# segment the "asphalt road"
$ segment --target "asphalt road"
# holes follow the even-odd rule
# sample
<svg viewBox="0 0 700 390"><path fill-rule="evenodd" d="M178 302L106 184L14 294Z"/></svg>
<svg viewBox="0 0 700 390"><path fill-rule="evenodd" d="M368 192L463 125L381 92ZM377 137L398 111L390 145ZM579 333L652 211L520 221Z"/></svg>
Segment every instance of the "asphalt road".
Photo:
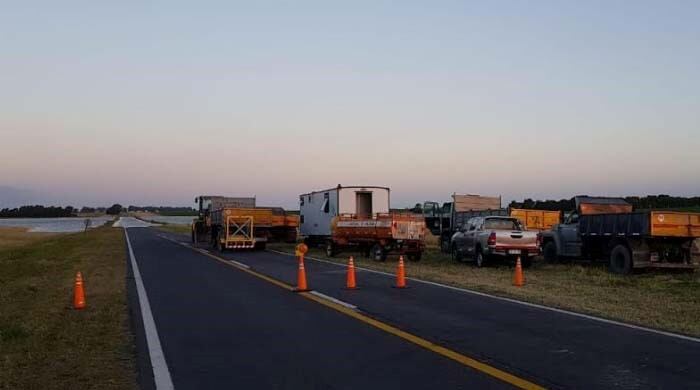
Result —
<svg viewBox="0 0 700 390"><path fill-rule="evenodd" d="M215 260L184 246L188 238L147 229L129 229L129 234L151 305L165 356L176 388L218 388L222 387L271 388L486 388L509 386L502 381L454 361ZM353 305L363 314L516 376L549 388L700 388L700 371L695 369L700 352L700 343L661 335L426 284L413 283L408 290L390 289L393 279L389 276L363 271L357 273L359 291L343 290L345 270L337 265L307 260L306 267L310 288ZM296 260L291 256L267 252L211 253L248 265L255 271L292 285L296 282ZM142 387L148 387L149 377L142 375Z"/></svg>
<svg viewBox="0 0 700 390"><path fill-rule="evenodd" d="M154 230L141 228L129 228L129 237L146 290L164 354L176 389L211 389L220 388L267 389L375 389L412 389L439 388L462 389L511 387L496 379L351 318L298 295L159 237ZM142 388L153 388L153 378L149 373L142 325L136 317L135 323L141 372L140 377ZM132 307L139 305L133 292L131 298ZM138 317L140 312L132 308L132 315Z"/></svg>

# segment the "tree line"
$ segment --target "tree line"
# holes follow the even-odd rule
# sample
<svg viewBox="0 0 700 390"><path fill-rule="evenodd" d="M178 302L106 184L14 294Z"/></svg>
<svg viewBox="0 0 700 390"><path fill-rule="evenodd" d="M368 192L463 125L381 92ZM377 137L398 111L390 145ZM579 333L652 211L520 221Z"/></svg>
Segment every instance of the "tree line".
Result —
<svg viewBox="0 0 700 390"><path fill-rule="evenodd" d="M167 216L169 215L173 216L193 216L197 215L197 211L190 207L181 207L159 206L138 206L130 205L128 207L128 211L134 211L149 212Z"/></svg>
<svg viewBox="0 0 700 390"><path fill-rule="evenodd" d="M635 210L652 209L679 209L700 208L700 197L680 197L665 195L649 195L644 197L634 196L623 197L624 200L632 205ZM557 200L535 200L527 198L521 202L513 201L509 204L509 208L535 209L557 211L570 211L575 209L575 203L574 198Z"/></svg>
<svg viewBox="0 0 700 390"><path fill-rule="evenodd" d="M73 217L77 215L78 210L71 206L61 207L51 206L47 207L39 205L32 205L30 206L22 206L18 208L8 209L10 208L3 208L0 212L0 217L5 218L50 218L69 217Z"/></svg>

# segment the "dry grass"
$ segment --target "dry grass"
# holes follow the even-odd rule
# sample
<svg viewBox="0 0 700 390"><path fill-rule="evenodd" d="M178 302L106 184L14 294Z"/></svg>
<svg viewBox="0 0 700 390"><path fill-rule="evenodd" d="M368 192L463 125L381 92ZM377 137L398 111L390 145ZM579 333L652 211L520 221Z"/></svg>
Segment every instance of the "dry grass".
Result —
<svg viewBox="0 0 700 390"><path fill-rule="evenodd" d="M31 238L25 246L16 246L16 241L9 247L0 248L0 367L0 389L132 389L137 387L136 383L133 341L129 330L126 296L126 263L123 233L121 229L102 227L84 233L62 234L37 241ZM74 278L76 271L81 271L84 276L88 308L82 311L75 311L70 308Z"/></svg>
<svg viewBox="0 0 700 390"><path fill-rule="evenodd" d="M2 227L0 230L0 250L20 247L27 244L54 236L61 233L51 233L29 232L27 228L19 227Z"/></svg>
<svg viewBox="0 0 700 390"><path fill-rule="evenodd" d="M612 275L602 265L588 264L560 264L554 265L538 262L531 268L525 270L526 286L519 288L512 286L512 265L503 264L479 269L468 263L456 263L450 256L429 248L420 262L407 262L408 276L518 299L525 301L551 306L671 331L700 336L700 274L690 273L648 272L628 277ZM341 263L346 262L346 256L353 254L359 266L389 272L395 272L395 259L390 258L386 263L375 262L354 253L345 253L329 260ZM269 248L293 253L293 244L268 244ZM328 259L322 250L313 247L310 251L311 256Z"/></svg>
<svg viewBox="0 0 700 390"><path fill-rule="evenodd" d="M192 229L190 225L170 224L162 224L164 225L160 225L154 226L156 229L168 232L182 234L190 235Z"/></svg>

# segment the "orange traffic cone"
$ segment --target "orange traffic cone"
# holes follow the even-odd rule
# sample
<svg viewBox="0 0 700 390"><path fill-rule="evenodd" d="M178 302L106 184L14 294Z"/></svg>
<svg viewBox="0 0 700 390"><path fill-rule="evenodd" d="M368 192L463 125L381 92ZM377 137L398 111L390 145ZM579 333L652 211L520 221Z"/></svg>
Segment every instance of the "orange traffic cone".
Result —
<svg viewBox="0 0 700 390"><path fill-rule="evenodd" d="M524 277L520 257L518 257L516 263L514 276L513 281L513 285L518 287L522 287L524 284Z"/></svg>
<svg viewBox="0 0 700 390"><path fill-rule="evenodd" d="M348 265L346 283L346 289L355 289L357 288L356 283L355 273L354 260L352 256L350 256Z"/></svg>
<svg viewBox="0 0 700 390"><path fill-rule="evenodd" d="M298 268L298 279L297 286L294 291L297 292L303 292L310 291L308 288L307 283L304 264L303 257L303 255L299 257Z"/></svg>
<svg viewBox="0 0 700 390"><path fill-rule="evenodd" d="M84 309L86 306L82 275L79 271L76 275L74 289L74 299L73 301L74 309L78 310L80 309Z"/></svg>
<svg viewBox="0 0 700 390"><path fill-rule="evenodd" d="M397 266L396 283L395 288L407 288L405 277L405 270L404 265L403 256L400 256L399 259L398 268Z"/></svg>

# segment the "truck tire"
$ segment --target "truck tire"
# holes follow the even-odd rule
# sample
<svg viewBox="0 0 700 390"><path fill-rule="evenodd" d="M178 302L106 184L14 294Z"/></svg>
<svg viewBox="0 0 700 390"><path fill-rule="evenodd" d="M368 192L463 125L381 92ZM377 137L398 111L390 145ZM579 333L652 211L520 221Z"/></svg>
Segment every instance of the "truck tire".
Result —
<svg viewBox="0 0 700 390"><path fill-rule="evenodd" d="M454 260L458 262L462 262L463 260L463 255L460 253L459 252L456 245L453 245L451 251L453 261Z"/></svg>
<svg viewBox="0 0 700 390"><path fill-rule="evenodd" d="M376 244L372 247L371 252L371 256L373 260L378 261L385 261L387 256L385 248L381 245L380 244Z"/></svg>
<svg viewBox="0 0 700 390"><path fill-rule="evenodd" d="M475 251L474 260L475 258L475 264L478 268L482 268L485 264L485 257L481 248L477 247Z"/></svg>
<svg viewBox="0 0 700 390"><path fill-rule="evenodd" d="M327 257L334 257L335 253L336 253L336 249L334 244L333 241L328 241L326 244L326 249L325 247Z"/></svg>
<svg viewBox="0 0 700 390"><path fill-rule="evenodd" d="M545 245L543 249L543 254L544 260L548 263L556 263L560 260L559 259L557 252L556 243L553 241L548 241Z"/></svg>
<svg viewBox="0 0 700 390"><path fill-rule="evenodd" d="M612 273L622 275L629 275L632 271L633 267L632 256L630 251L625 245L619 244L611 250L610 256L609 271Z"/></svg>
<svg viewBox="0 0 700 390"><path fill-rule="evenodd" d="M412 261L420 261L422 257L422 252L412 252L407 254L408 258L408 259Z"/></svg>

